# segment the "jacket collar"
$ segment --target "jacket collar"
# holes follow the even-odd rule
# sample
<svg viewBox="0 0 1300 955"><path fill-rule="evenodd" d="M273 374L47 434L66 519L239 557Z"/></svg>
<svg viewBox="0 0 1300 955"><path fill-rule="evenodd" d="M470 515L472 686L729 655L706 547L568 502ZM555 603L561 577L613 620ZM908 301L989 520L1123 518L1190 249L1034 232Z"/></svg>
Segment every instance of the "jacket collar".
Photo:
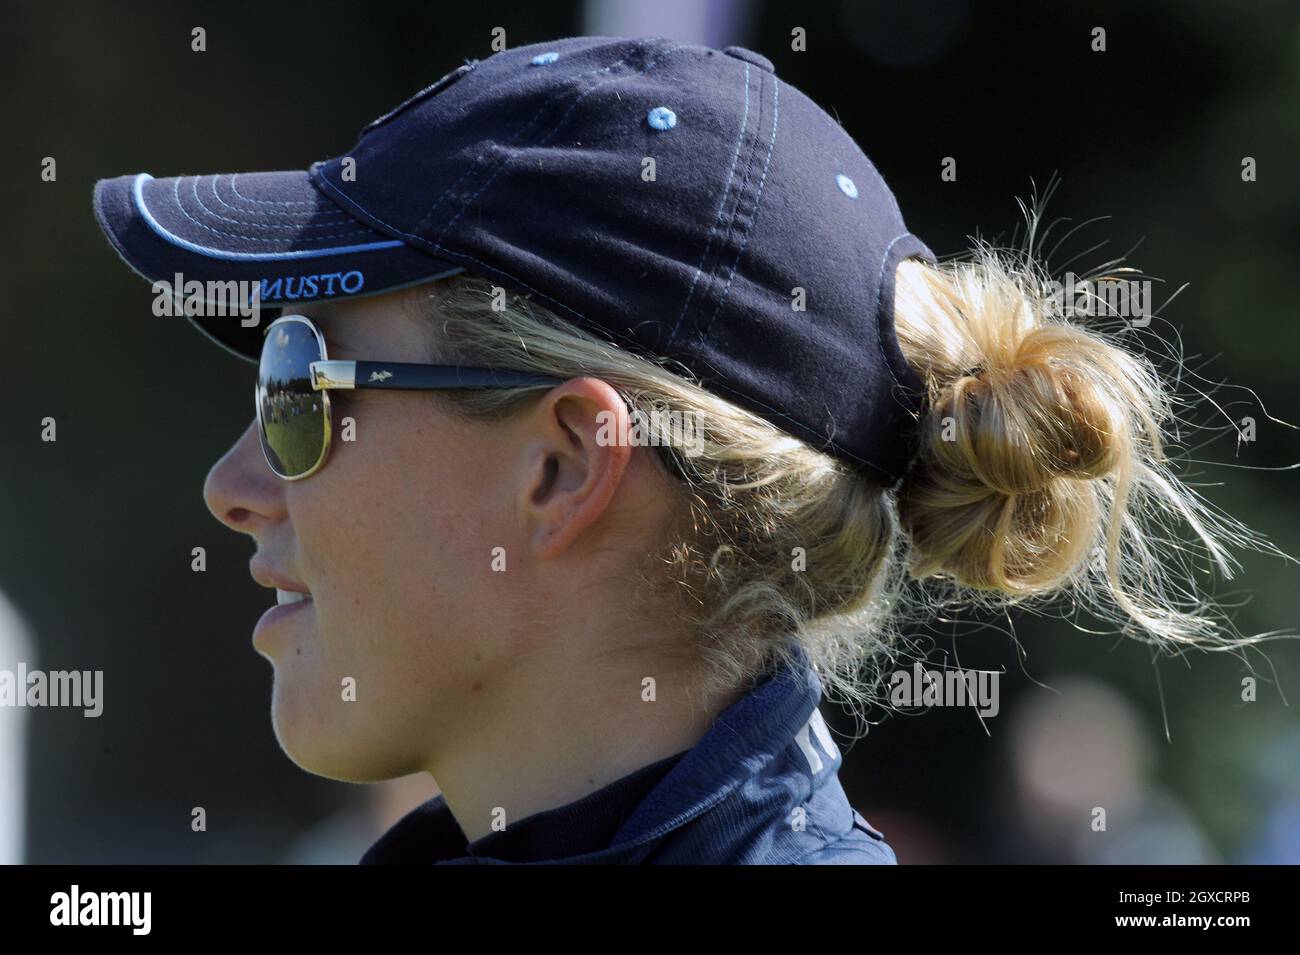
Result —
<svg viewBox="0 0 1300 955"><path fill-rule="evenodd" d="M793 808L809 796L824 768L838 769L839 757L817 709L823 687L799 647L794 648L797 666L783 667L764 676L746 695L719 713L705 735L689 750L649 765L571 804L540 812L469 844L442 796L432 798L403 817L366 851L360 864L446 864L633 863L641 861L664 838L690 828L712 808L728 802L727 817L746 819L746 828L783 823ZM803 755L795 761L777 758L795 747ZM823 746L820 751L811 744L811 732ZM791 772L790 765L802 766L800 773Z"/></svg>

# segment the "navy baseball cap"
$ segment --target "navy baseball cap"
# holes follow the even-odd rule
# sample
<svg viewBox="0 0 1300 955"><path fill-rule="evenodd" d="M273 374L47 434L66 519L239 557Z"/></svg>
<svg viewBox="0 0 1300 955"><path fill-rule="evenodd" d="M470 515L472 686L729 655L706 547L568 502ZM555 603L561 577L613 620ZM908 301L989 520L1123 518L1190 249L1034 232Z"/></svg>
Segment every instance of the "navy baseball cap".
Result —
<svg viewBox="0 0 1300 955"><path fill-rule="evenodd" d="M893 195L869 159L839 124L801 92L778 79L768 58L738 46L720 50L658 38L578 37L510 49L465 63L365 127L350 152L300 170L154 178L144 173L98 181L93 195L97 220L123 259L150 281L249 282L268 308L371 294L475 272L634 353L673 359L697 376L703 386L889 485L901 478L914 454L915 415L924 400L922 383L899 349L893 326L894 267L906 256L936 261L928 246L907 230ZM242 358L258 362L263 329L232 316L191 316L203 332Z"/></svg>

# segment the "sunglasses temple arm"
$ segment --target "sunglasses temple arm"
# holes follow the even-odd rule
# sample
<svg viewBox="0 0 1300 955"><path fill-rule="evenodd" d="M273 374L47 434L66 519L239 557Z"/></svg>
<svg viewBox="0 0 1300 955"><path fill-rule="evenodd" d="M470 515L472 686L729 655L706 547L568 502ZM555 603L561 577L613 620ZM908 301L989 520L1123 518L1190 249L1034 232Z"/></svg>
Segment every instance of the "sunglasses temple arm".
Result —
<svg viewBox="0 0 1300 955"><path fill-rule="evenodd" d="M443 365L358 361L350 364L355 365L352 387L373 389L426 390L468 388L513 387L531 385L552 385L561 383L561 378L516 371Z"/></svg>

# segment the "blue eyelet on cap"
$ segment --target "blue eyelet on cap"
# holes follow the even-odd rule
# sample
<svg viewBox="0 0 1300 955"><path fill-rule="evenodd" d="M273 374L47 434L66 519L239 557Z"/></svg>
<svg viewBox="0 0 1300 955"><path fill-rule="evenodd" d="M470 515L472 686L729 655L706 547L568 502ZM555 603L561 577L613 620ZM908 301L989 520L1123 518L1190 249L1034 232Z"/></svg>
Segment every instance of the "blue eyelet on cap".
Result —
<svg viewBox="0 0 1300 955"><path fill-rule="evenodd" d="M858 198L858 191L856 186L852 179L843 174L836 175L836 181L841 191L851 198L855 199Z"/></svg>
<svg viewBox="0 0 1300 955"><path fill-rule="evenodd" d="M672 128L676 125L677 119L676 114L670 109L663 106L652 109L649 113L647 119L651 127L658 130L667 130Z"/></svg>
<svg viewBox="0 0 1300 955"><path fill-rule="evenodd" d="M529 62L534 66L550 64L558 60L559 54L555 52L546 52L536 56Z"/></svg>

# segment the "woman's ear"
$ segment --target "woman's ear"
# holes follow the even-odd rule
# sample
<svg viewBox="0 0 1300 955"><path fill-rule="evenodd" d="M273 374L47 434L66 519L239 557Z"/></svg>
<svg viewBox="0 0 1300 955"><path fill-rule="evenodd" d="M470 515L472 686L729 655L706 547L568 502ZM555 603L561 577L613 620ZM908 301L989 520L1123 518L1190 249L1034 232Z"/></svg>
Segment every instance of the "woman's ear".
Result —
<svg viewBox="0 0 1300 955"><path fill-rule="evenodd" d="M524 478L520 484L518 506L526 521L526 533L533 555L552 558L562 552L606 512L625 474L632 452L627 436L631 433L629 408L622 396L604 380L580 376L550 390L520 425L526 428Z"/></svg>

